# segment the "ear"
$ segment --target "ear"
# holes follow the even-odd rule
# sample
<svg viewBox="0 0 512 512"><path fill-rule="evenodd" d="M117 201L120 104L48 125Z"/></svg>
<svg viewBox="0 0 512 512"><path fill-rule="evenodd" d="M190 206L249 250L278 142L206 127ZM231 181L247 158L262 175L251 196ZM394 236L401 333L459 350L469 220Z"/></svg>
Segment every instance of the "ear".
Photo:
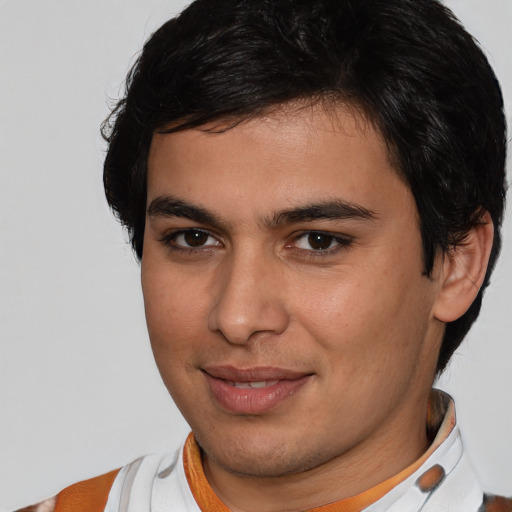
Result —
<svg viewBox="0 0 512 512"><path fill-rule="evenodd" d="M442 268L440 274L441 286L434 307L434 317L443 322L452 322L461 317L468 309L476 297L485 278L489 257L493 243L494 229L492 220L488 212L484 210L477 225L472 228L463 242L455 247L452 252L444 255L441 264Z"/></svg>

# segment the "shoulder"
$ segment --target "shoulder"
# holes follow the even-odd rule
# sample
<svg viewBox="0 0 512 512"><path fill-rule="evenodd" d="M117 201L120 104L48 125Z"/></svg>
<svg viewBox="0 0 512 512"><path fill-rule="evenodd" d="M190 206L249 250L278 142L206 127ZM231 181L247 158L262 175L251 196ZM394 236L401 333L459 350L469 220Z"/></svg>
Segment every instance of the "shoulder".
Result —
<svg viewBox="0 0 512 512"><path fill-rule="evenodd" d="M512 512L512 498L507 498L498 496L490 495L484 495L484 499L482 504L478 512Z"/></svg>
<svg viewBox="0 0 512 512"><path fill-rule="evenodd" d="M96 477L76 483L66 488L54 497L37 504L20 509L14 512L101 512L112 505L115 510L119 502L130 502L134 495L137 500L146 499L153 492L160 492L163 484L165 495L171 493L180 503L184 500L188 505L192 498L190 498L182 461L183 447L178 451L146 455L137 459L123 467Z"/></svg>
<svg viewBox="0 0 512 512"><path fill-rule="evenodd" d="M108 473L86 480L76 483L64 489L56 496L38 504L23 508L16 512L78 512L87 510L89 512L99 512L103 511L107 502L110 490L115 479L120 470L117 469Z"/></svg>
<svg viewBox="0 0 512 512"><path fill-rule="evenodd" d="M57 495L56 504L54 512L70 512L76 510L86 510L92 512L103 511L105 507L111 487L119 471L119 469L110 472L91 479L76 483L66 488Z"/></svg>

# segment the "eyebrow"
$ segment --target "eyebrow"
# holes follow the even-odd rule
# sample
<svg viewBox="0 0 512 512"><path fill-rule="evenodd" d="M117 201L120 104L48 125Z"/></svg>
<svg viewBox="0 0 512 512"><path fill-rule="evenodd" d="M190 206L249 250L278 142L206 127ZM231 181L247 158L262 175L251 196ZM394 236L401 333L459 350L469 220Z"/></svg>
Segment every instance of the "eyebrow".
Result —
<svg viewBox="0 0 512 512"><path fill-rule="evenodd" d="M376 213L362 206L337 199L308 204L278 211L263 220L263 224L271 229L277 228L284 225L302 222L310 222L323 219L332 220L371 220L379 217ZM212 212L202 207L194 205L183 200L170 196L161 196L154 199L150 204L147 210L148 217L182 217L203 224L226 228L230 225Z"/></svg>
<svg viewBox="0 0 512 512"><path fill-rule="evenodd" d="M322 202L310 204L294 208L286 209L277 212L269 219L265 223L270 227L275 228L285 224L289 224L301 222L308 222L325 219L338 220L371 220L378 217L377 213L360 205L355 204L337 199Z"/></svg>
<svg viewBox="0 0 512 512"><path fill-rule="evenodd" d="M169 196L161 196L154 199L150 204L147 210L147 215L150 217L177 217L186 218L199 223L213 225L222 225L224 224L218 216L204 208L193 205L185 201Z"/></svg>

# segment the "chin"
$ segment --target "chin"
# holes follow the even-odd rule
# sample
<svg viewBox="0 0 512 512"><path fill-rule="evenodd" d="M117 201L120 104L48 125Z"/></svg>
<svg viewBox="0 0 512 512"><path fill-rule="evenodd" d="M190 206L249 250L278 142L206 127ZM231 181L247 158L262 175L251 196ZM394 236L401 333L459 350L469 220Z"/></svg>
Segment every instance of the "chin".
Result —
<svg viewBox="0 0 512 512"><path fill-rule="evenodd" d="M227 436L222 441L195 434L197 442L205 454L213 463L229 473L245 477L268 478L275 478L284 477L304 472L317 467L329 459L313 448L308 448L303 442L290 444L280 440L262 436L258 440L251 436L238 437L235 441Z"/></svg>

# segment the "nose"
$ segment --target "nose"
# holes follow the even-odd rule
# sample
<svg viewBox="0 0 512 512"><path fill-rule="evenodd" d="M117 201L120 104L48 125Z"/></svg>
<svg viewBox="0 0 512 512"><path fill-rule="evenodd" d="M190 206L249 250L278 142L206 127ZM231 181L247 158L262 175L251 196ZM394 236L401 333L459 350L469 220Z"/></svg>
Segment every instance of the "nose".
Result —
<svg viewBox="0 0 512 512"><path fill-rule="evenodd" d="M224 263L223 268L219 269L216 291L217 293L208 317L208 325L210 330L220 332L227 341L233 344L244 344L257 335L263 333L270 335L277 335L286 330L289 320L285 302L284 284L280 276L282 272L276 263L265 262L263 257L245 257L241 254L232 257L230 261Z"/></svg>

